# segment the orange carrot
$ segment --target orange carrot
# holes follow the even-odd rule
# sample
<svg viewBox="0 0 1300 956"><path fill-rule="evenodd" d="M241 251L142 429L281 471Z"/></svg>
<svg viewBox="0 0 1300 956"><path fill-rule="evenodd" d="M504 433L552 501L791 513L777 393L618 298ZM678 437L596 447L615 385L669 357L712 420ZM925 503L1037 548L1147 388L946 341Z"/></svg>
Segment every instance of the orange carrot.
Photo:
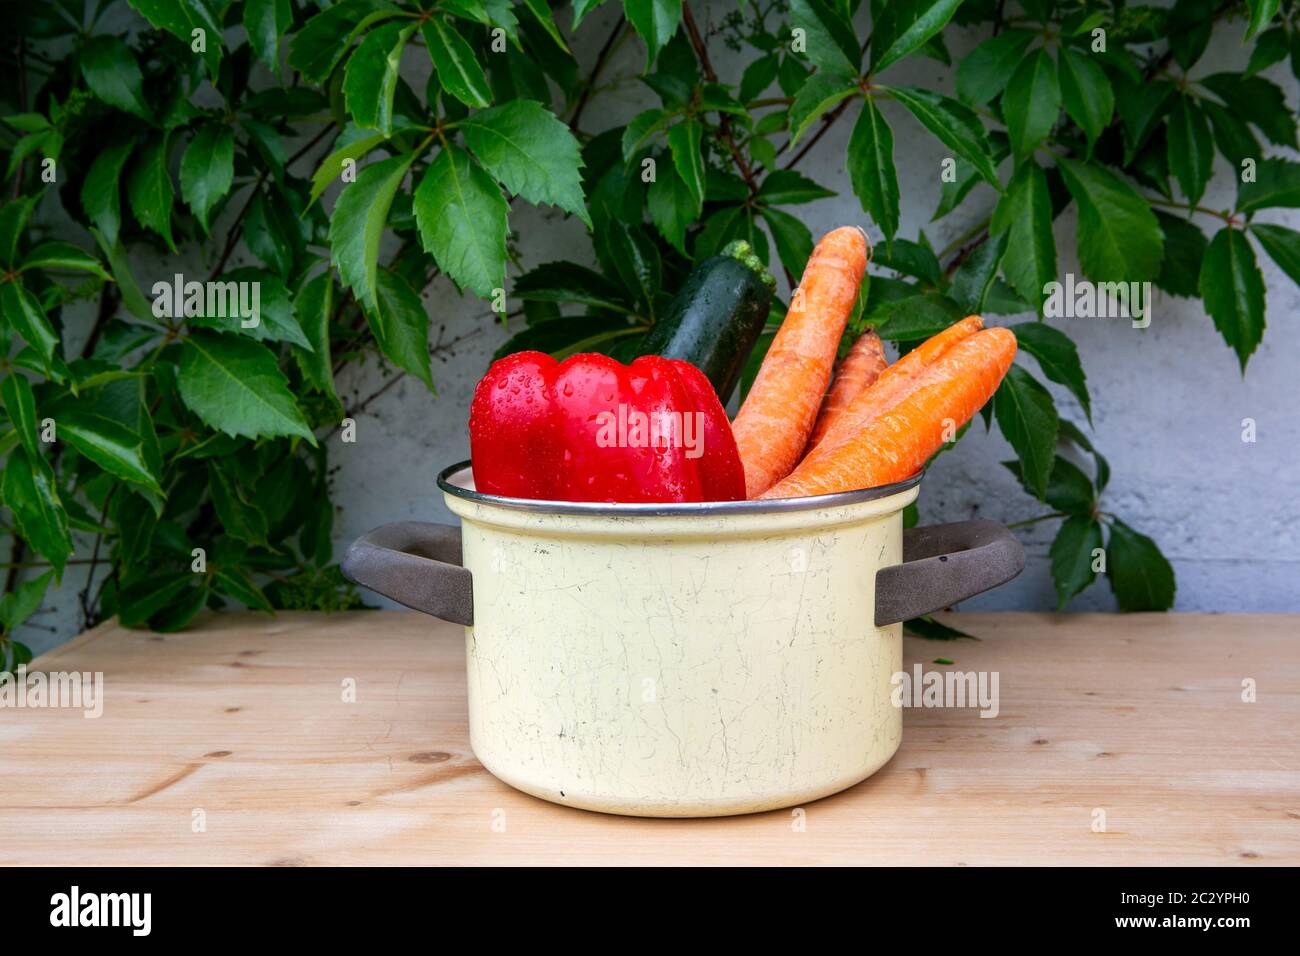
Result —
<svg viewBox="0 0 1300 956"><path fill-rule="evenodd" d="M850 405L857 395L873 384L888 365L882 342L875 330L868 330L854 342L849 352L836 367L831 386L823 402L806 450L811 450L823 437L830 426Z"/></svg>
<svg viewBox="0 0 1300 956"><path fill-rule="evenodd" d="M865 235L858 228L842 227L825 235L814 250L792 299L791 308L774 339L746 399L732 426L744 468L748 497L753 498L789 474L801 457L829 382L838 345L855 302L869 254Z"/></svg>
<svg viewBox="0 0 1300 956"><path fill-rule="evenodd" d="M951 347L914 382L914 386L896 405L879 415L851 439L831 448L824 440L793 473L760 496L764 498L804 497L874 487L909 478L988 401L1009 369L1017 348L1014 333L1000 327L977 332Z"/></svg>
<svg viewBox="0 0 1300 956"><path fill-rule="evenodd" d="M826 430L818 444L835 447L854 437L877 417L894 406L913 389L918 379L955 345L978 332L983 326L980 316L968 316L927 340L883 370L875 382L856 396L850 404Z"/></svg>

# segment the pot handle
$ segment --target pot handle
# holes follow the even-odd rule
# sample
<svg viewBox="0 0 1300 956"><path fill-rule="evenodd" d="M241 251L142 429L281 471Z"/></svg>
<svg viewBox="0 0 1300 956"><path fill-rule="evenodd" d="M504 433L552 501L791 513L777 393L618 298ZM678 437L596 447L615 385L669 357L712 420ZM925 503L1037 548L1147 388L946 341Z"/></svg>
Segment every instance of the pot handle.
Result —
<svg viewBox="0 0 1300 956"><path fill-rule="evenodd" d="M877 570L875 625L881 627L935 611L988 590L1014 578L1024 567L1024 550L1014 535L1002 525L990 520L969 520L954 523L906 529L903 538L903 563Z"/></svg>
<svg viewBox="0 0 1300 956"><path fill-rule="evenodd" d="M342 574L349 580L408 607L450 622L467 626L473 626L472 573L461 565L461 532L458 527L442 524L407 521L384 525L360 537L350 547L341 563Z"/></svg>

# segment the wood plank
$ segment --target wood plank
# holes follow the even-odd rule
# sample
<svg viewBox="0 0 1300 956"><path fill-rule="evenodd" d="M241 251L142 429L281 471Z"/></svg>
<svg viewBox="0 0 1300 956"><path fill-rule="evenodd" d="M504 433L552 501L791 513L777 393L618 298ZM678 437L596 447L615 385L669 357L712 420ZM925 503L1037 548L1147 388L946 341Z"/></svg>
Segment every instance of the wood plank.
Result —
<svg viewBox="0 0 1300 956"><path fill-rule="evenodd" d="M103 717L88 720L72 709L0 710L0 864L410 864L563 863L1210 864L1300 864L1300 618L1292 616L961 614L949 620L983 639L946 644L907 639L907 665L950 657L955 669L999 672L1001 713L983 720L974 709L913 709L906 714L902 750L881 772L848 792L789 811L714 820L656 820L620 818L559 807L514 791L485 772L470 752L465 715L464 651L461 630L408 612L356 612L344 614L212 615L191 632L160 636L106 624L36 661L33 669L103 671L106 685ZM1257 681L1258 702L1241 701L1244 678ZM357 702L342 701L343 680L356 680ZM1096 809L1105 810L1106 832L1093 832Z"/></svg>

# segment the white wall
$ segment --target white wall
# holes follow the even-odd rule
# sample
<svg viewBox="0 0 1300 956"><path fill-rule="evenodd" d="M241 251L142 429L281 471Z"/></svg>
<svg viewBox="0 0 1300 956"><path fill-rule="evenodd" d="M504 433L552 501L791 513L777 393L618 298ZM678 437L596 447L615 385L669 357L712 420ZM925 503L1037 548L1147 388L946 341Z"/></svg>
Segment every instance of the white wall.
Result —
<svg viewBox="0 0 1300 956"><path fill-rule="evenodd" d="M1243 379L1236 360L1198 303L1157 294L1150 329L1136 330L1123 320L1059 320L1079 345L1093 401L1094 438L1114 470L1102 506L1158 541L1178 573L1177 611L1300 611L1300 420L1295 413L1300 360L1300 291L1261 253L1268 290L1268 330ZM355 445L331 439L338 555L355 536L381 523L403 519L451 520L433 480L443 466L468 457L466 423L473 386L508 333L482 302L457 298L450 284L441 279L424 293L435 335L442 325L444 341L464 337L445 362L435 360L436 399L414 380L402 380L358 416ZM1009 522L1043 513L998 462L1015 456L998 433L976 428L953 451L940 458L923 485L920 513L927 524L979 515ZM938 200L940 162L947 150L892 103L882 104L895 133L897 163L903 200L901 236L912 237L923 227L938 249L990 211L994 193L979 186L960 210L938 225L928 223ZM868 223L848 184L843 158L851 124L843 121L830 131L799 168L842 195L798 208L815 236L843 223ZM581 224L519 202L511 221L526 267L561 257L592 263ZM1029 562L1018 580L963 606L972 609L1048 609L1056 606L1046 559L1055 521L1022 530ZM81 575L75 567L23 636L38 652L75 633ZM584 128L593 133L655 102L643 85L631 78L596 96L585 111ZM1245 67L1240 24L1231 24L1193 71L1193 77ZM372 364L343 370L338 387L346 405L375 391L386 377ZM951 70L924 59L895 69L890 81L952 88ZM613 3L589 17L577 55L589 65L612 22ZM1059 271L1080 273L1074 253L1073 211L1058 220ZM1232 171L1218 159L1215 185L1202 203L1216 209L1232 205ZM624 44L605 75L639 72L645 56L638 41ZM1103 581L1072 603L1075 610L1112 610L1114 601ZM144 287L176 270L171 263L136 259L137 277ZM1293 109L1298 86L1285 62L1263 74L1282 86ZM957 59L978 42L978 35L953 28L948 43ZM1065 390L1052 386L1062 413L1082 424L1083 416ZM715 61L723 78L739 78L733 59L718 42ZM1259 217L1300 229L1297 210L1275 210ZM418 90L428 69L411 52L406 65ZM1248 416L1258 423L1257 443L1241 442L1241 421ZM715 3L719 16L731 5ZM1199 222L1211 236L1213 223ZM42 214L58 217L48 204Z"/></svg>

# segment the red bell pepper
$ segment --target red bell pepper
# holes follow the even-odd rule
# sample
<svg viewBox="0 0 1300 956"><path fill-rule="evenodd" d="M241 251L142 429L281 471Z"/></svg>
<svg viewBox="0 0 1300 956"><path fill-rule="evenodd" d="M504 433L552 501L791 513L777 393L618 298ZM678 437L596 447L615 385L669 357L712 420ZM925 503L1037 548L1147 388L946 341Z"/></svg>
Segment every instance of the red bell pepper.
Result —
<svg viewBox="0 0 1300 956"><path fill-rule="evenodd" d="M643 355L627 366L605 355L584 353L559 362L542 352L518 352L494 363L475 390L469 423L473 472L477 491L503 496L564 501L635 502L682 502L744 499L745 489L742 466L727 417L710 383L698 369L683 361Z"/></svg>

